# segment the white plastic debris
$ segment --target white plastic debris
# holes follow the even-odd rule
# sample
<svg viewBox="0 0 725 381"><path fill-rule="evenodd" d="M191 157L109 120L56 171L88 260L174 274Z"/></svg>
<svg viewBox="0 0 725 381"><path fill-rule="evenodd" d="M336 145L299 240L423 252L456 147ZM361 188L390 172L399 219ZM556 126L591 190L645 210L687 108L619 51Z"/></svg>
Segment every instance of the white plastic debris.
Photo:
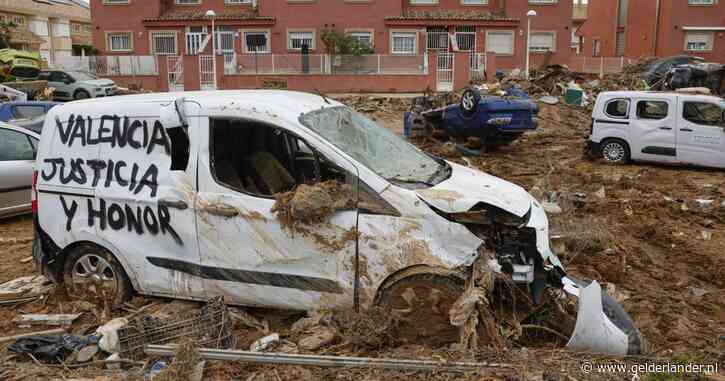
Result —
<svg viewBox="0 0 725 381"><path fill-rule="evenodd" d="M252 343L249 350L252 352L262 352L268 348L274 343L279 342L280 338L278 333L275 333L268 335L261 338Z"/></svg>
<svg viewBox="0 0 725 381"><path fill-rule="evenodd" d="M98 345L103 351L111 353L119 352L120 350L119 341L117 331L128 323L128 319L124 318L116 318L111 320L96 330L96 334L102 335Z"/></svg>
<svg viewBox="0 0 725 381"><path fill-rule="evenodd" d="M562 209L557 203L551 202L542 202L541 205L545 212L549 213L550 214L560 214L562 213Z"/></svg>

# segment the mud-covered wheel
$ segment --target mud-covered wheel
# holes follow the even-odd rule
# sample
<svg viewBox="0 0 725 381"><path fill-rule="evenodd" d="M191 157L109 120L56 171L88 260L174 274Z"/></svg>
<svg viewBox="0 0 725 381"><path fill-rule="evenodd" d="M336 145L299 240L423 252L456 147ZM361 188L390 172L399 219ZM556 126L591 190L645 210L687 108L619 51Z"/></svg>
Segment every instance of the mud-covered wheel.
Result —
<svg viewBox="0 0 725 381"><path fill-rule="evenodd" d="M68 255L64 264L64 284L68 295L74 298L86 300L97 303L102 302L108 303L109 307L119 306L130 299L133 290L129 279L122 266L110 252L102 247L90 244L83 244L73 249Z"/></svg>
<svg viewBox="0 0 725 381"><path fill-rule="evenodd" d="M87 99L91 97L89 93L86 90L80 89L75 92L73 97L75 101L76 100L80 100Z"/></svg>
<svg viewBox="0 0 725 381"><path fill-rule="evenodd" d="M459 328L450 324L449 310L464 291L464 281L457 277L431 273L419 273L402 278L389 284L378 292L377 304L398 321L399 339L410 342L431 344L437 346L453 343L459 341Z"/></svg>
<svg viewBox="0 0 725 381"><path fill-rule="evenodd" d="M608 163L615 164L623 164L627 163L630 159L630 153L628 145L624 141L617 139L609 139L602 142L601 149L601 155L604 160Z"/></svg>
<svg viewBox="0 0 725 381"><path fill-rule="evenodd" d="M476 113L481 97L479 93L471 89L466 89L463 93L461 97L460 103L460 107L463 113L467 117L469 117Z"/></svg>

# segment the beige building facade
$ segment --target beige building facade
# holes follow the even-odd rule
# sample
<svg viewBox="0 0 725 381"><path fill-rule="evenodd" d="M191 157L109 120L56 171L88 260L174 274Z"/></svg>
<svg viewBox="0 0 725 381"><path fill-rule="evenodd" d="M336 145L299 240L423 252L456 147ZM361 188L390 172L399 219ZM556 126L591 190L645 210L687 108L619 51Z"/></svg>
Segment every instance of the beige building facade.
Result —
<svg viewBox="0 0 725 381"><path fill-rule="evenodd" d="M91 45L91 17L89 5L81 0L45 0L41 1L23 0L0 0L0 20L13 23L17 25L10 38L10 43L13 47L39 51L43 58L50 63L73 55L73 46Z"/></svg>

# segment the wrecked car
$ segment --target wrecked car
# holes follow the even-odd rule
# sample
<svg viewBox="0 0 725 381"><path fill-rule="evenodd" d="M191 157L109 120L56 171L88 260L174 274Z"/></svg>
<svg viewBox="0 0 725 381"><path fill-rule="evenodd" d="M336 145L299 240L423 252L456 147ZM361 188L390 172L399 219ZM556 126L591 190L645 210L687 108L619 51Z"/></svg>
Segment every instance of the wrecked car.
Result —
<svg viewBox="0 0 725 381"><path fill-rule="evenodd" d="M707 88L711 94L725 94L725 65L712 63L698 63L694 64L680 65L671 69L665 76L665 89L674 90L696 87Z"/></svg>
<svg viewBox="0 0 725 381"><path fill-rule="evenodd" d="M509 144L520 137L527 131L534 131L538 125L537 117L539 109L535 102L528 99L519 99L510 97L488 96L482 97L477 90L467 89L462 95L459 103L432 109L428 107L425 97L416 99L410 112L405 114L405 131L416 131L423 134L429 134L436 130L444 131L447 136L457 140L472 138L480 139L481 144L485 149Z"/></svg>
<svg viewBox="0 0 725 381"><path fill-rule="evenodd" d="M449 312L465 290L477 289L493 298L496 284L505 284L538 306L549 300L578 300L579 316L566 333L570 349L621 354L644 352L644 340L624 310L603 292L597 283L570 279L550 245L548 219L541 205L522 188L482 172L431 156L361 114L324 96L284 91L219 91L137 95L72 102L50 110L38 150L33 186L35 221L34 261L45 275L65 286L71 296L102 293L106 299L118 304L133 293L201 301L219 295L232 304L300 310L381 306L402 321L409 333L435 339L452 330ZM482 281L481 273L500 281ZM423 317L429 329L419 329Z"/></svg>
<svg viewBox="0 0 725 381"><path fill-rule="evenodd" d="M646 81L647 85L656 89L662 89L666 75L673 68L680 65L694 64L698 63L705 62L705 58L687 55L678 55L676 56L666 57L654 61L648 66L647 70L643 73L643 77Z"/></svg>
<svg viewBox="0 0 725 381"><path fill-rule="evenodd" d="M714 96L669 92L617 91L615 92L602 92L598 96L593 110L591 132L587 142L587 152L593 157L599 157L612 164L622 164L632 161L641 161L725 168L725 100Z"/></svg>

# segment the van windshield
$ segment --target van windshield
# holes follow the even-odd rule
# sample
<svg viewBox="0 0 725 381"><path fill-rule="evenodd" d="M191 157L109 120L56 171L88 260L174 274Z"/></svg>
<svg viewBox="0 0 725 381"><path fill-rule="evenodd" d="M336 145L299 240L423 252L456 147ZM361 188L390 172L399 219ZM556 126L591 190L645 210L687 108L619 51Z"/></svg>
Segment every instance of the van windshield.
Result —
<svg viewBox="0 0 725 381"><path fill-rule="evenodd" d="M371 120L347 107L341 106L323 108L304 114L299 119L300 123L309 128L377 174L391 182L409 184L419 184L432 186L446 179L450 174L450 167L444 161L430 156L398 136L388 129L380 126Z"/></svg>

